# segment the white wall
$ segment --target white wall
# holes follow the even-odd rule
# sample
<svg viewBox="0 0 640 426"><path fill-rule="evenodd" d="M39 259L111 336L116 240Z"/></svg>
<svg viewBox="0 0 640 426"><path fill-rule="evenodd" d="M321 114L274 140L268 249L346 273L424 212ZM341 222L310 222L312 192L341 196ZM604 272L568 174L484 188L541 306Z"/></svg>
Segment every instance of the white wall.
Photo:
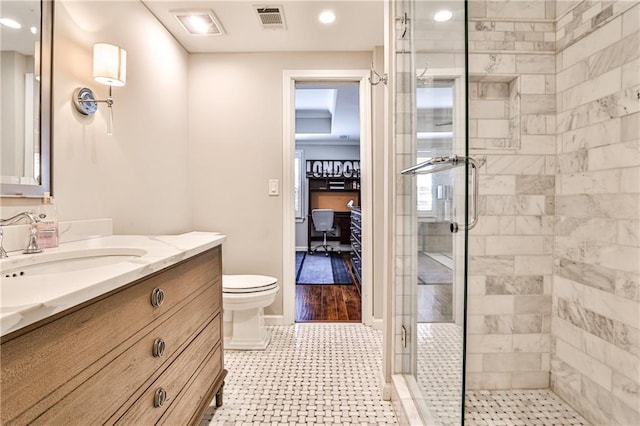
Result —
<svg viewBox="0 0 640 426"><path fill-rule="evenodd" d="M190 230L190 197L187 168L188 111L187 92L187 54L139 1L98 2L57 1L55 13L53 105L53 190L61 220L86 219L108 217L114 218L114 232L122 234L178 233ZM95 42L107 42L121 46L127 50L127 85L114 90L115 133L110 137L106 135L107 109L103 103L94 117L85 117L76 112L71 102L72 91L78 86L85 85L93 89L97 97L105 99L109 88L92 80L92 47ZM3 218L9 209L15 210L34 203L27 200L3 199Z"/></svg>
<svg viewBox="0 0 640 426"><path fill-rule="evenodd" d="M253 53L231 54L194 54L189 57L190 154L189 165L193 195L193 227L199 230L220 231L228 236L223 251L223 273L257 273L269 275L282 279L282 221L283 207L281 197L268 196L268 178L282 179L282 122L282 71L289 69L368 69L372 58L371 52L353 53ZM265 311L270 314L282 314L282 298L280 294L274 304Z"/></svg>

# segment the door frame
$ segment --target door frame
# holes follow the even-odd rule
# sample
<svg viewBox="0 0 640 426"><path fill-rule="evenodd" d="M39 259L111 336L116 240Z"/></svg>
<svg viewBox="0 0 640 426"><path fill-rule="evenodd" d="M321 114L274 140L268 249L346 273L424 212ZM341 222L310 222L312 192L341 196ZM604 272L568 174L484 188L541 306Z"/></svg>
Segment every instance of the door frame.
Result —
<svg viewBox="0 0 640 426"><path fill-rule="evenodd" d="M373 314L372 239L373 232L372 225L372 193L373 189L372 168L372 125L371 86L368 79L370 75L370 70L283 70L283 168L282 172L283 234L283 263L282 280L283 302L283 323L292 325L295 321L295 230L294 185L295 135L295 82L357 82L359 86L360 138L361 189L362 227L362 254L361 301L362 323L372 325Z"/></svg>

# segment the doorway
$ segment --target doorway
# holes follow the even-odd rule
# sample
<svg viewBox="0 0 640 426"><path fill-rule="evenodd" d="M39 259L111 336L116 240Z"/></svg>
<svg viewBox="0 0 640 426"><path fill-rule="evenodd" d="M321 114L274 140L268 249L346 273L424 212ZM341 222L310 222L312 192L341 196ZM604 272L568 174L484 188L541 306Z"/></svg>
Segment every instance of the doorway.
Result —
<svg viewBox="0 0 640 426"><path fill-rule="evenodd" d="M371 292L371 207L370 161L371 157L371 116L369 72L365 70L315 71L284 71L283 200L285 206L283 218L283 309L285 324L300 321L344 321L370 323L372 315ZM358 121L352 134L345 128L334 135L330 144L317 139L318 128L333 126L331 108L339 108L338 96L342 93L347 97L355 97ZM325 265L329 272L325 276L331 276L337 262L347 266L341 270L347 273L350 283L312 283L303 269L306 262ZM361 257L354 266L351 218L353 209L361 214L361 239L359 249ZM333 209L331 230L326 233L315 226L311 212L316 209ZM305 96L314 92L319 96L325 96L328 107L296 114L296 109L304 110Z"/></svg>
<svg viewBox="0 0 640 426"><path fill-rule="evenodd" d="M351 81L337 82L297 82L295 84L295 123L294 200L296 215L296 275L295 322L361 322L361 297L360 286L361 268L359 218L361 212L359 87L357 82Z"/></svg>

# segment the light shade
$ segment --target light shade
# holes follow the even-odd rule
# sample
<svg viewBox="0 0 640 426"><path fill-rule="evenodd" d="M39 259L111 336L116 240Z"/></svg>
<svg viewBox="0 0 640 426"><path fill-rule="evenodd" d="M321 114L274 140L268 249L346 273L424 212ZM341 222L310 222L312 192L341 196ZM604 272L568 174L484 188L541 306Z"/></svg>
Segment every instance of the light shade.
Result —
<svg viewBox="0 0 640 426"><path fill-rule="evenodd" d="M126 51L118 46L104 43L98 43L94 45L93 54L93 76L96 81L103 84L113 86L124 86L126 83Z"/></svg>

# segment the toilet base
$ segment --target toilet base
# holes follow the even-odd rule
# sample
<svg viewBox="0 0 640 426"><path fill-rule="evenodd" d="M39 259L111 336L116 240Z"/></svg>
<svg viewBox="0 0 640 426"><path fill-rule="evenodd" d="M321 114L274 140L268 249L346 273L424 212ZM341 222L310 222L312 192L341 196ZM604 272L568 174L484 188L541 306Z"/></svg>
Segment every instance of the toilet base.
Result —
<svg viewBox="0 0 640 426"><path fill-rule="evenodd" d="M265 350L270 343L271 335L264 325L264 321L263 308L243 310L225 311L224 316L224 349L233 350Z"/></svg>

